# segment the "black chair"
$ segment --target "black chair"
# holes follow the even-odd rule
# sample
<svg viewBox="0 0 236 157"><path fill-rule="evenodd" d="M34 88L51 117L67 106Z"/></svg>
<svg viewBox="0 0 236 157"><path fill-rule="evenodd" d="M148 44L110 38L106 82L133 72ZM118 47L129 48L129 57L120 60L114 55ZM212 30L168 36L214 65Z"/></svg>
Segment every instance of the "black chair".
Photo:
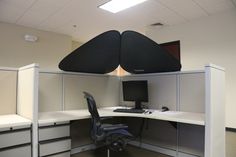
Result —
<svg viewBox="0 0 236 157"><path fill-rule="evenodd" d="M101 118L100 118L99 114L97 110L96 103L92 95L86 92L83 92L88 104L88 109L91 115L91 137L95 144L99 144L100 143L106 146L108 151L108 157L109 155L109 150L118 151L123 151L128 141L129 140L133 138L133 137L127 130L128 126L127 126L123 124L102 124L101 120L103 119Z"/></svg>

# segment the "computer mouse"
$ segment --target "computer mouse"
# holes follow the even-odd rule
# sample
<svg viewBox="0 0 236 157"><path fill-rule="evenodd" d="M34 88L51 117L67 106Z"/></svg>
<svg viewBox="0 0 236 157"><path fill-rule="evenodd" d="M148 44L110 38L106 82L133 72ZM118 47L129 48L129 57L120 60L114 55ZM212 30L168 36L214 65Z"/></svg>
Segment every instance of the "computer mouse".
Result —
<svg viewBox="0 0 236 157"><path fill-rule="evenodd" d="M169 111L169 108L164 106L163 106L161 110L161 112Z"/></svg>

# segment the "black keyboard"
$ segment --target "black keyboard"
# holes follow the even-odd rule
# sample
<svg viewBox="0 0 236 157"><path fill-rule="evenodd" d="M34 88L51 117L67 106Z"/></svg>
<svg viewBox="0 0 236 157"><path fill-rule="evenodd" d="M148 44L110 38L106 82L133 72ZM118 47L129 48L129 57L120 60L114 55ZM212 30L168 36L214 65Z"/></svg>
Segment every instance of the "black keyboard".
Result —
<svg viewBox="0 0 236 157"><path fill-rule="evenodd" d="M145 111L146 110L138 109L116 109L114 110L113 111L113 112L117 112L130 113L144 113Z"/></svg>

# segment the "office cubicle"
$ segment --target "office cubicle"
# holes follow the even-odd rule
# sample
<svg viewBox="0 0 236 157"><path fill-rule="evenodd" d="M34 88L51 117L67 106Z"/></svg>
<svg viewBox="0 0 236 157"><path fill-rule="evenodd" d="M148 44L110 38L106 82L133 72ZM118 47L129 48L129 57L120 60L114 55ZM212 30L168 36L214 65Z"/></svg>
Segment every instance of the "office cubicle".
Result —
<svg viewBox="0 0 236 157"><path fill-rule="evenodd" d="M38 130L38 120L37 113L41 112L86 109L86 104L81 91L89 91L94 95L99 107L104 107L120 105L133 105L128 102L123 102L121 88L121 80L137 79L141 80L144 79L149 81L149 108L155 109L159 109L164 105L168 107L173 111L182 111L190 113L204 113L206 118L202 125L195 125L182 123L178 123L175 129L169 121L156 120L150 119L148 123L149 128L144 130L142 141L137 140L131 144L147 149L157 151L171 155L176 156L177 153L180 156L196 156L215 157L224 154L224 143L220 144L214 141L213 135L217 136L217 140L223 142L224 140L222 128L224 128L224 108L223 104L224 94L224 73L223 69L213 65L206 66L204 70L181 72L153 74L134 75L121 77L105 75L96 75L49 71L41 71L37 65L32 65L19 69L13 70L13 74L9 74L12 79L5 79L5 81L15 82L15 86L9 89L14 90L8 93L16 96L12 106L15 106L15 110L10 111L13 113L17 113L30 119L33 125L33 156L36 157L38 148L37 134ZM72 147L72 153L93 148L89 139L87 130L89 123L88 118L83 120L71 122ZM8 74L4 72L0 74L2 79ZM223 147L216 151L212 151L219 146ZM81 129L78 137L76 133L78 129ZM125 119L132 122L135 118ZM30 112L25 110L27 108Z"/></svg>

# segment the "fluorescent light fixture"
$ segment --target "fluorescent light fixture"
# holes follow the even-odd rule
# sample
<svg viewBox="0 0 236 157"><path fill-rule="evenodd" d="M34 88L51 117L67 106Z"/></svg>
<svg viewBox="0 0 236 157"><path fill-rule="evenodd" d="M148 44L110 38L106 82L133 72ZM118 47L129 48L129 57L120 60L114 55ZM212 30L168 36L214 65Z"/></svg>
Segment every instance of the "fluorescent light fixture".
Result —
<svg viewBox="0 0 236 157"><path fill-rule="evenodd" d="M100 6L99 7L99 8L109 11L113 13L116 13L123 10L131 7L144 2L145 1L147 0L112 0Z"/></svg>

